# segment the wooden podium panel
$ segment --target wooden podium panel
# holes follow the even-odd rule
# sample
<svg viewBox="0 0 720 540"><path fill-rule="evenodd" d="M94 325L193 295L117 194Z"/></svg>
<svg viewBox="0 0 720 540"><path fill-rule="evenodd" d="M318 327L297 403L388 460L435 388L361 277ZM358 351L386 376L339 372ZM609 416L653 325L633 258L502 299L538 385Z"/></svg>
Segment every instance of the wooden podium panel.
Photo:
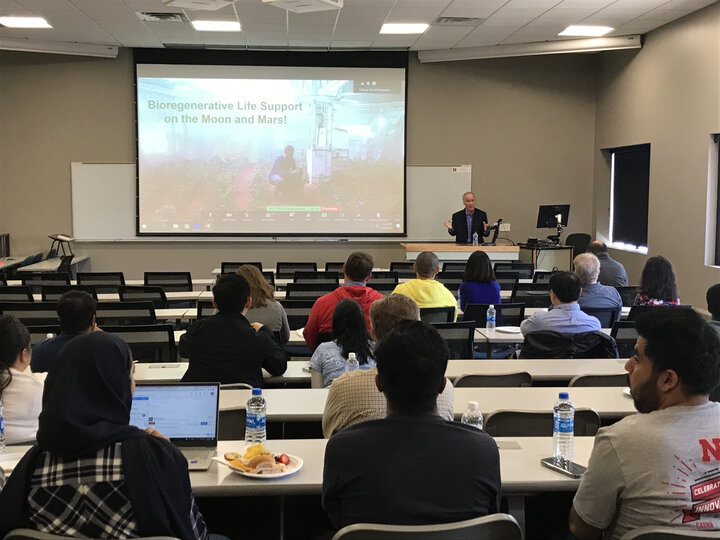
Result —
<svg viewBox="0 0 720 540"><path fill-rule="evenodd" d="M406 260L414 260L422 251L431 251L435 253L441 261L466 261L470 254L475 251L485 251L492 262L501 261L514 261L519 259L519 250L518 246L505 245L489 246L449 243L403 243L401 244L406 250Z"/></svg>

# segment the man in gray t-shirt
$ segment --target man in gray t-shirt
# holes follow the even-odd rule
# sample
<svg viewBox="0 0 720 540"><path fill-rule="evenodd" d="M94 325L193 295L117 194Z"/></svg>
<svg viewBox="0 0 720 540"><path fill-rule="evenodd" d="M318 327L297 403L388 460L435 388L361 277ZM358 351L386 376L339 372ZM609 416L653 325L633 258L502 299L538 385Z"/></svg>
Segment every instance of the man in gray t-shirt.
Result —
<svg viewBox="0 0 720 540"><path fill-rule="evenodd" d="M652 525L704 530L720 530L720 403L709 401L708 394L720 381L720 339L695 311L659 306L637 319L638 338L634 356L627 361L631 395L638 413L598 432L587 470L575 497L570 515L570 531L581 540L606 538L618 539L635 528Z"/></svg>

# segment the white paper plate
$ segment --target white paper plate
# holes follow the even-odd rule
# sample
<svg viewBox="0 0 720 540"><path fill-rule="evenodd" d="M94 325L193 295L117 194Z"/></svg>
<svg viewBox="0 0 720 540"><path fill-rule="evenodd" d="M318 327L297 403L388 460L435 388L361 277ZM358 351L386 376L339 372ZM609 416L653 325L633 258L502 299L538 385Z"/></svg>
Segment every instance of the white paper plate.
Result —
<svg viewBox="0 0 720 540"><path fill-rule="evenodd" d="M502 326L500 327L496 327L496 331L501 333L514 334L520 334L521 332L520 327L514 326Z"/></svg>
<svg viewBox="0 0 720 540"><path fill-rule="evenodd" d="M294 474L301 469L304 463L301 457L290 454L286 454L290 460L285 471L274 474L255 474L246 472L232 465L223 458L219 457L212 457L213 460L226 466L236 473L249 478L264 480L269 480L281 478Z"/></svg>

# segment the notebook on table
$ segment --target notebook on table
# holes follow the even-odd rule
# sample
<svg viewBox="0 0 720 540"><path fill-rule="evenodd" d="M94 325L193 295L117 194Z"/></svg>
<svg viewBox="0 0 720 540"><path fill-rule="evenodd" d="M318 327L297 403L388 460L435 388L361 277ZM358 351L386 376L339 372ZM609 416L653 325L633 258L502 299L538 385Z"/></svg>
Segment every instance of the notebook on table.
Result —
<svg viewBox="0 0 720 540"><path fill-rule="evenodd" d="M217 449L219 397L219 383L155 383L137 385L132 401L130 424L142 429L153 427L166 436L176 445L187 459L189 470L207 470Z"/></svg>

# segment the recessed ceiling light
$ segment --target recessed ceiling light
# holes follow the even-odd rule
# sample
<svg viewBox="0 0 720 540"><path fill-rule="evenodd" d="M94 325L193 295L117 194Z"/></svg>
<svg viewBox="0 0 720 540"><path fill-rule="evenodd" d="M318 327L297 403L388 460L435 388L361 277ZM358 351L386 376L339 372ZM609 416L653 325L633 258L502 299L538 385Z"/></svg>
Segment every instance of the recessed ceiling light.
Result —
<svg viewBox="0 0 720 540"><path fill-rule="evenodd" d="M239 22L235 21L218 21L200 20L190 21L196 31L202 31L232 32L237 32L241 31L241 26Z"/></svg>
<svg viewBox="0 0 720 540"><path fill-rule="evenodd" d="M603 36L615 29L615 28L604 26L571 25L557 35L562 36L589 37L598 37Z"/></svg>
<svg viewBox="0 0 720 540"><path fill-rule="evenodd" d="M423 23L387 23L382 26L379 34L421 34L425 32L430 25Z"/></svg>
<svg viewBox="0 0 720 540"><path fill-rule="evenodd" d="M6 16L4 17L0 17L0 24L9 28L53 28L43 17L18 17Z"/></svg>

